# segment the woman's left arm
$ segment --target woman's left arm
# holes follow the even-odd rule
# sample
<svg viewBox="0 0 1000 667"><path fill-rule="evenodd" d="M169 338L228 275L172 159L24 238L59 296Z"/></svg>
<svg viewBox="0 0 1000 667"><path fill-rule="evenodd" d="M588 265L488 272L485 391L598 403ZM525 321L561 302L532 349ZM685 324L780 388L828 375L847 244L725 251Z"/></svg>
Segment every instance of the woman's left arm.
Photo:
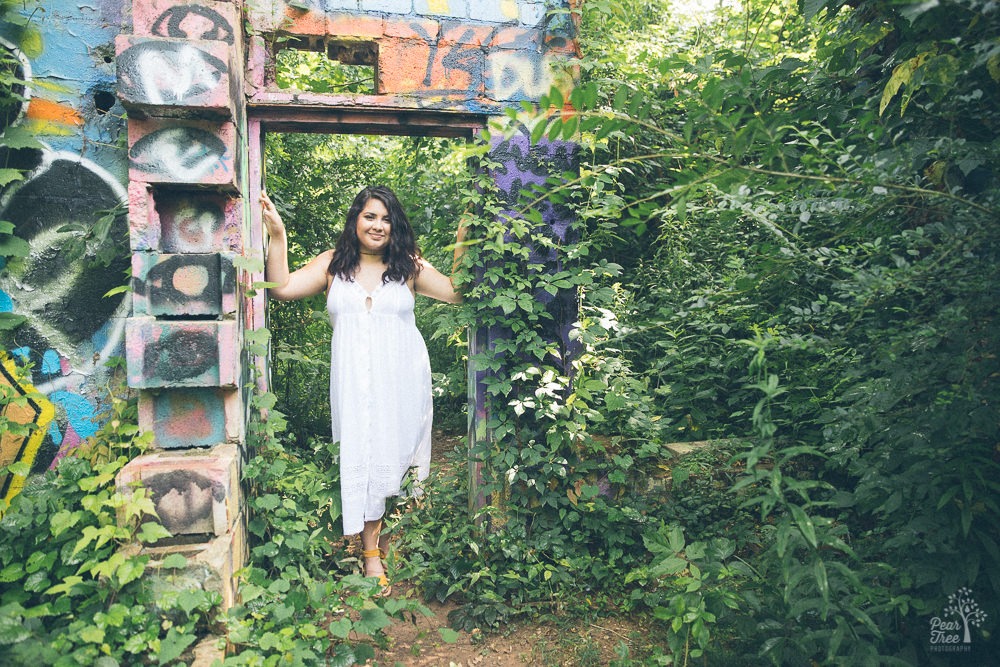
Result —
<svg viewBox="0 0 1000 667"><path fill-rule="evenodd" d="M414 290L419 294L449 303L460 303L464 300L462 294L455 288L452 278L444 275L423 259L418 259L419 271L414 282ZM456 236L452 272L454 274L466 250L465 242L467 231L464 216L460 221Z"/></svg>
<svg viewBox="0 0 1000 667"><path fill-rule="evenodd" d="M421 257L418 261L419 271L414 282L415 293L449 303L461 303L463 299L462 294L455 289L452 279L436 269Z"/></svg>

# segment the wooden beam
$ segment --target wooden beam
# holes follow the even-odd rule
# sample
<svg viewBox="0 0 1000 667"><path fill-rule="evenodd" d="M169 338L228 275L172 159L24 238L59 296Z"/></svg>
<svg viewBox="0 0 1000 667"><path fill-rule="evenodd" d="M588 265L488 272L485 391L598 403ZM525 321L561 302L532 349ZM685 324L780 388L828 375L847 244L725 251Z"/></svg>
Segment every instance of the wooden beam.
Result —
<svg viewBox="0 0 1000 667"><path fill-rule="evenodd" d="M475 131L486 126L487 116L478 114L433 110L355 108L256 104L248 107L248 114L259 121L266 132L300 132L449 137L472 137Z"/></svg>

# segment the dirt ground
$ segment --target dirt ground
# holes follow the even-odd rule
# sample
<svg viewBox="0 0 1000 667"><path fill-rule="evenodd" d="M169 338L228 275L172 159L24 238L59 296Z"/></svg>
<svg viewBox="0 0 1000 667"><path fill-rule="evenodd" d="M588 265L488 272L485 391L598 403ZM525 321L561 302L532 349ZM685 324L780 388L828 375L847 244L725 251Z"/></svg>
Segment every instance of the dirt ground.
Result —
<svg viewBox="0 0 1000 667"><path fill-rule="evenodd" d="M376 664L380 667L404 666L409 667L468 667L478 665L485 667L560 666L607 665L618 657L615 649L622 644L630 645L635 639L636 628L620 619L603 619L595 624L577 620L572 627L557 627L552 624L522 625L500 632L486 634L481 632L455 632L448 627L447 614L455 605L427 603L434 616L417 618L415 622L397 621L386 630L390 640L389 650L377 652Z"/></svg>
<svg viewBox="0 0 1000 667"><path fill-rule="evenodd" d="M404 666L409 667L468 667L478 665L489 667L607 665L618 657L615 647L632 644L642 634L636 634L637 628L624 619L603 619L598 622L573 621L560 626L550 623L513 626L499 632L456 632L449 627L447 614L458 605L453 602L438 603L421 600L433 614L428 617L419 616L413 621L395 621L387 630L390 648L378 652L375 663L380 667ZM448 465L444 454L460 445L460 438L435 432L431 467ZM393 584L393 597L415 596L415 590L404 581Z"/></svg>

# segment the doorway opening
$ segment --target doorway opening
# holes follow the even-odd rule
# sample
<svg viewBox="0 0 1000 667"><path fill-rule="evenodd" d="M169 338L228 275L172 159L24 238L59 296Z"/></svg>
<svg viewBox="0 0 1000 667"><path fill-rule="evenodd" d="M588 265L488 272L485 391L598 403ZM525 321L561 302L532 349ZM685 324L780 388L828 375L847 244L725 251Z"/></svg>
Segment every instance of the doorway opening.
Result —
<svg viewBox="0 0 1000 667"><path fill-rule="evenodd" d="M366 185L385 185L397 193L411 223L423 256L444 274L451 272L451 248L462 211L461 190L471 181L464 149L466 137L389 134L350 134L336 131L335 125L320 133L313 117L304 128L288 121L262 125L262 185L277 206L288 229L289 266L292 271L327 249L334 247L345 223L346 212L354 196ZM277 409L287 417L286 436L293 446L309 449L330 436L330 407L327 398L330 367L330 327L323 295L297 301L269 301L267 308L271 336L270 385L278 400ZM434 397L434 428L445 441L465 435L468 417L467 361L468 343L466 331L449 328L448 306L418 295L414 314L430 354Z"/></svg>

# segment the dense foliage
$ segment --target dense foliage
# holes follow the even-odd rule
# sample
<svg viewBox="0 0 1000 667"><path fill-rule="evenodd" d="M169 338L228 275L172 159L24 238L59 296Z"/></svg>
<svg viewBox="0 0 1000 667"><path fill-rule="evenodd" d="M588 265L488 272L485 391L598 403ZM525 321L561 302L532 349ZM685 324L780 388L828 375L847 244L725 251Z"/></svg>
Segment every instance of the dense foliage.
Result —
<svg viewBox="0 0 1000 667"><path fill-rule="evenodd" d="M664 619L674 654L692 645L722 654L762 655L777 663L947 660L930 642L929 619L945 610L949 594L966 586L996 618L997 510L997 149L1000 12L990 3L854 4L752 5L686 32L650 2L593 2L586 5L584 81L567 101L556 91L542 104L574 111L537 118L532 138L580 136L590 155L578 178L551 184L537 196L578 203L585 240L563 249L583 294L581 339L587 346L571 379L538 362L516 367L491 404L498 448L484 454L498 473L494 490L504 497L504 528L527 555L518 567L522 575L533 558L555 571L544 580L565 595L592 581L608 595L616 590L638 532L657 562L645 595L630 595ZM733 596L717 599L703 581L673 593L674 576L696 571L677 557L683 545L672 510L651 510L637 497L609 498L587 481L603 475L612 483L648 473L661 458L657 440L747 437L733 464L743 471L722 488L756 511L756 527L737 513L712 536L699 525L680 525L709 539L740 536L733 546L697 549L723 563L733 552L749 569L717 570ZM513 333L509 349L537 349L523 327L539 316L529 306L502 321ZM587 435L609 426L618 405L627 415L614 420L615 447L597 446ZM709 645L709 626L732 632ZM481 292L486 306L496 305L492 287ZM989 627L976 650L988 654ZM535 589L522 580L516 596ZM515 561L508 544L502 562Z"/></svg>
<svg viewBox="0 0 1000 667"><path fill-rule="evenodd" d="M81 665L169 664L190 656L191 645L210 632L221 597L216 593L196 588L182 590L167 583L173 573L187 564L180 554L155 565L134 545L151 545L171 534L156 522L152 498L144 488L125 494L115 486L115 475L127 462L149 447L150 434L141 434L136 424L136 401L121 386L108 393L108 413L102 416L103 426L90 441L60 461L56 469L35 477L11 503L0 502L0 664ZM0 472L27 474L15 464ZM1 406L24 398L3 395ZM124 377L124 361L117 359L119 381Z"/></svg>
<svg viewBox="0 0 1000 667"><path fill-rule="evenodd" d="M516 207L494 190L489 144L288 135L268 137L268 187L289 224L293 265L333 245L350 197L363 185L380 181L398 190L432 261L445 271L458 213L470 209L472 243L458 274L468 299L462 308L422 307L419 318L431 345L440 416L461 415L466 361L465 327L488 333L493 347L467 359L482 379L486 419L473 444L481 509L470 518L466 462L460 452L432 479L426 497L392 519L399 536L393 574L413 580L428 599L459 599L455 628L498 627L511 620L598 614L642 614L655 622L653 634L632 639L620 662L735 664L945 664L994 656L1000 595L998 364L998 131L1000 123L1000 9L988 2L754 1L691 21L659 0L590 0L582 5L580 86L568 95L555 90L490 131L580 142L581 167L523 195ZM254 399L262 417L251 430L246 471L252 541L241 606L219 621L240 653L230 664L350 663L370 658L390 617L425 611L407 599L373 602L351 549L339 539L336 446L325 441L328 326L321 301L271 306L273 389ZM88 657L98 650L122 660L166 643L179 654L208 628L207 600L179 599L171 636L133 579L145 563L111 558L112 542L132 538L109 519L112 501L106 486L111 472L73 460L21 499L4 516L3 578L21 584L16 595L4 589L0 645L34 651L49 642ZM982 608L968 654L947 654L931 637L931 619L950 614L951 597L964 589ZM578 300L572 355L555 342L549 295L568 292ZM575 230L557 244L541 220L550 203L576 212ZM104 541L66 542L68 518L109 534ZM681 459L673 454L677 441L709 443ZM140 644L121 643L128 624L146 628ZM250 335L254 353L267 353L268 331ZM111 596L87 578L92 570L109 577ZM80 590L71 620L65 593Z"/></svg>

